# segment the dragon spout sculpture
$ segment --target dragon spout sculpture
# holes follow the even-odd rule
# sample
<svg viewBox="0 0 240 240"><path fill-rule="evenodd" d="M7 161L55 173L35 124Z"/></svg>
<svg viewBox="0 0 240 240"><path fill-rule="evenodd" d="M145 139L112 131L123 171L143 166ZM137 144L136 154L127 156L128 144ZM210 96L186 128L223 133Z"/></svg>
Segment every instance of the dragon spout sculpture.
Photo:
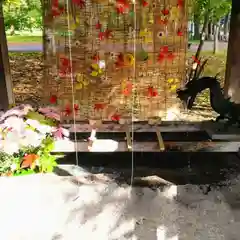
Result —
<svg viewBox="0 0 240 240"><path fill-rule="evenodd" d="M177 89L176 93L178 98L181 100L185 108L191 110L194 104L196 98L199 93L206 89L210 89L210 102L212 109L220 115L216 119L216 121L222 120L226 120L229 125L237 124L240 125L240 104L235 103L231 102L230 98L225 98L219 82L217 77L199 77L204 66L200 66L200 71L195 70L194 77L185 84L183 88ZM207 61L205 61L204 64L205 65Z"/></svg>

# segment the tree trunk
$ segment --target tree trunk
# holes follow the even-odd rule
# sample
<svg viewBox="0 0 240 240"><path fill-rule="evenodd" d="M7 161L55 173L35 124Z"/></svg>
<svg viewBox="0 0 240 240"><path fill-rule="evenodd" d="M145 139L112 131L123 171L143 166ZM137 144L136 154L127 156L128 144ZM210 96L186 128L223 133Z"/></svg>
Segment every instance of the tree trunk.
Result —
<svg viewBox="0 0 240 240"><path fill-rule="evenodd" d="M220 22L219 22L215 24L214 35L214 39L213 50L213 54L216 54L218 51L219 35L220 26Z"/></svg>
<svg viewBox="0 0 240 240"><path fill-rule="evenodd" d="M209 22L209 16L210 14L207 10L205 13L203 25L202 30L200 36L200 42L197 49L195 56L196 59L198 59L200 55L202 48L204 44L205 38L205 32Z"/></svg>
<svg viewBox="0 0 240 240"><path fill-rule="evenodd" d="M200 25L198 20L196 16L194 18L194 40L199 40L200 38Z"/></svg>
<svg viewBox="0 0 240 240"><path fill-rule="evenodd" d="M226 41L228 40L229 26L230 14L231 13L227 14L224 20L224 37Z"/></svg>
<svg viewBox="0 0 240 240"><path fill-rule="evenodd" d="M212 26L211 22L209 23L208 24L207 28L208 32L208 36L207 40L212 40Z"/></svg>
<svg viewBox="0 0 240 240"><path fill-rule="evenodd" d="M8 50L6 36L4 22L3 12L2 5L2 1L0 1L0 108L3 110L7 110L9 106L9 104L13 104L14 102L14 98L12 90L12 81L10 71L10 66L8 56Z"/></svg>

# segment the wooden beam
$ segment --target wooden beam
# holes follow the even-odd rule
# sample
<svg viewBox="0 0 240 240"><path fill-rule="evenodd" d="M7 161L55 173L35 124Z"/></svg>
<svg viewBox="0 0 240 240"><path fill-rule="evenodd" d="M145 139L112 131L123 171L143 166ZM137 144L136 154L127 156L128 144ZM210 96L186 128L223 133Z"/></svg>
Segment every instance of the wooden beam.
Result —
<svg viewBox="0 0 240 240"><path fill-rule="evenodd" d="M221 142L208 142L210 141L202 142L169 142L165 141L165 146L167 153L171 149L179 149L180 152L203 152L201 151L208 152L233 152L237 153L239 150L240 142L231 142L227 141ZM58 152L69 153L77 151L80 152L89 152L88 146L88 142L77 142L77 144L71 141L65 140L60 140L55 143L55 148L53 152ZM160 152L159 146L159 142L133 142L132 148L134 151L132 152ZM111 149L108 144L108 141L104 140L96 140L95 143L100 146L96 148L102 150L97 152L129 152L126 142L117 142L117 149Z"/></svg>
<svg viewBox="0 0 240 240"><path fill-rule="evenodd" d="M6 36L4 22L3 12L2 1L0 1L0 109L6 110L9 106L9 104L14 104L14 98L12 89L13 89L12 85L12 81L11 77L9 60L8 55L8 50Z"/></svg>
<svg viewBox="0 0 240 240"><path fill-rule="evenodd" d="M238 0L232 0L232 6L230 24L230 28L228 46L227 61L226 65L225 84L224 88L226 97L228 96L231 97L234 102L240 102L240 70L239 72L240 66L240 43L239 45L240 39L240 1Z"/></svg>

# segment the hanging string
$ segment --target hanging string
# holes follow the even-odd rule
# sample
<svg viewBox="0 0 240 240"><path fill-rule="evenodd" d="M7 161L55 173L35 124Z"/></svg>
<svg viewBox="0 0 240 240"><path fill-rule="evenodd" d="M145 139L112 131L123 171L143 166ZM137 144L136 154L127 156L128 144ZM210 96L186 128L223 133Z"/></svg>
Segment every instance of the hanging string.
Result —
<svg viewBox="0 0 240 240"><path fill-rule="evenodd" d="M71 86L72 94L72 98L73 120L74 138L74 145L76 156L76 165L78 166L79 161L78 156L78 150L77 139L76 122L76 113L74 109L75 102L74 85L73 69L72 58L72 49L71 34L67 34L68 36L68 45L69 51L70 69ZM69 4L69 0L66 0L67 18L67 25L68 33L70 30L70 17Z"/></svg>
<svg viewBox="0 0 240 240"><path fill-rule="evenodd" d="M133 85L136 92L136 40L137 22L137 17L136 4L136 0L132 0L133 2L134 21L134 23L133 30L134 28L133 35L133 54L134 58L133 73ZM132 101L131 118L132 118L131 121L132 127L131 131L132 135L132 150L131 155L132 153L131 159L132 157L131 166L131 173L130 188L130 192L131 192L133 184L134 178L134 151L133 147L134 131L134 121L133 123L134 115L134 104L133 104L135 100L134 94L132 94Z"/></svg>

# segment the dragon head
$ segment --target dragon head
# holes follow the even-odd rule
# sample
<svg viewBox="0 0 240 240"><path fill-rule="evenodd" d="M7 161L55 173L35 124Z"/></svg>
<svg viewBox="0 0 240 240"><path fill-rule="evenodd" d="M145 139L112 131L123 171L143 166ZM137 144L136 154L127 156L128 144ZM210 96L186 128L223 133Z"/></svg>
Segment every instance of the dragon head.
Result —
<svg viewBox="0 0 240 240"><path fill-rule="evenodd" d="M208 60L206 59L200 64L193 63L189 73L188 75L187 82L184 86L183 88L177 89L176 94L178 99L180 99L183 104L183 107L189 110L192 109L194 102L198 93L202 91L205 87L203 83L202 79L200 76ZM193 58L197 59L198 58L197 55ZM201 58L199 61L200 62Z"/></svg>
<svg viewBox="0 0 240 240"><path fill-rule="evenodd" d="M192 82L190 81L182 88L177 89L176 94L178 99L180 99L182 103L184 108L189 109L189 110L192 109L197 93L194 90Z"/></svg>

